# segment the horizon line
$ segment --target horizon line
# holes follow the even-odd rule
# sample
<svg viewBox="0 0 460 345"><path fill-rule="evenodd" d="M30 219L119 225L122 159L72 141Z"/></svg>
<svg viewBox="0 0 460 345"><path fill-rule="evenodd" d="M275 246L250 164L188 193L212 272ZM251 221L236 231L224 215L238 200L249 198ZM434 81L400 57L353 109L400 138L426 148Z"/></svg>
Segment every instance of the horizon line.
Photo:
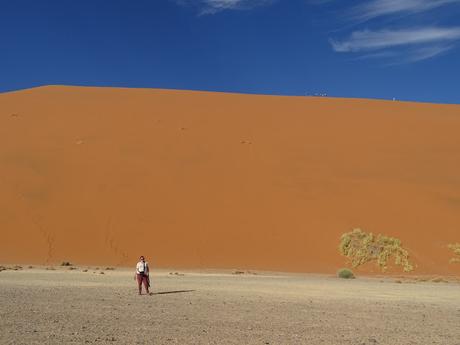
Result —
<svg viewBox="0 0 460 345"><path fill-rule="evenodd" d="M298 98L328 99L345 100L352 100L379 101L405 103L427 104L440 105L460 105L460 103L450 103L427 101L406 100L394 98L393 99L385 98L349 97L341 96L337 96L326 94L322 95L318 93L312 95L310 94L284 94L262 93L243 92L235 91L208 90L206 89L187 89L173 88L151 87L123 86L114 86L106 85L102 86L98 85L61 84L42 84L40 85L4 91L0 91L0 96L6 94L20 92L42 88L52 87L73 88L113 89L126 90L147 90L170 91L200 93L223 94L231 95L250 96L275 97Z"/></svg>

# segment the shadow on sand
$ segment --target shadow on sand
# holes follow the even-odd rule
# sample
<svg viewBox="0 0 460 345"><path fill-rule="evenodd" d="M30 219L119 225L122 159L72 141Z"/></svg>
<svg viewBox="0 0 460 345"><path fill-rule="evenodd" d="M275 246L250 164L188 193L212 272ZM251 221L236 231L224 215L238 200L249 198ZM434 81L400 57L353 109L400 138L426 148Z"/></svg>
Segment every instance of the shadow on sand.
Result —
<svg viewBox="0 0 460 345"><path fill-rule="evenodd" d="M166 291L160 292L150 293L150 295L158 295L171 294L180 293L193 292L196 290L176 290L172 291Z"/></svg>

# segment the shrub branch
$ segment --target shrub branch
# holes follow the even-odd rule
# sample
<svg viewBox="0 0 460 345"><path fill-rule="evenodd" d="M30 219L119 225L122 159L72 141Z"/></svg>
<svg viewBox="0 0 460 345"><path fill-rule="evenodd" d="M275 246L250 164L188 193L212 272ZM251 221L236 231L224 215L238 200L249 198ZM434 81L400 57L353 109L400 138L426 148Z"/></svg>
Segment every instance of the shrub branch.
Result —
<svg viewBox="0 0 460 345"><path fill-rule="evenodd" d="M453 258L449 261L452 263L460 263L460 243L457 243L453 244L449 244L448 247L454 252L452 253L458 257L456 257Z"/></svg>

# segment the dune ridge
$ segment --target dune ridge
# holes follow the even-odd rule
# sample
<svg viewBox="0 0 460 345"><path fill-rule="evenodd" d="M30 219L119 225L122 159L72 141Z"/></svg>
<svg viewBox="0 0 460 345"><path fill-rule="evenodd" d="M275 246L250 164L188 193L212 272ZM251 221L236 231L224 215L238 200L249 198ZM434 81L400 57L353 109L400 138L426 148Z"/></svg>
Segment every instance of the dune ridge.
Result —
<svg viewBox="0 0 460 345"><path fill-rule="evenodd" d="M0 262L55 264L65 260L83 264L132 265L140 254L147 255L153 266L195 268L238 268L309 272L334 272L347 263L337 250L341 234L355 227L400 238L417 265L417 274L458 274L460 265L449 264L450 252L446 245L460 240L460 106L356 99L266 96L168 90L49 86L0 94Z"/></svg>

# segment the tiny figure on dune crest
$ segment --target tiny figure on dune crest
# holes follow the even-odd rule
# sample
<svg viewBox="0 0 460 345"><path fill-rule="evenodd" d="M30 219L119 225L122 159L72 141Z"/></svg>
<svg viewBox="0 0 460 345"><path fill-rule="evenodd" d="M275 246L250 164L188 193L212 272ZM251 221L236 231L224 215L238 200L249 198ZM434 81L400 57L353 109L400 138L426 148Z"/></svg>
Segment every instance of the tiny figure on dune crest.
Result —
<svg viewBox="0 0 460 345"><path fill-rule="evenodd" d="M136 268L134 279L135 281L137 278L139 293L140 296L142 293L142 286L143 284L147 294L149 294L150 281L149 276L149 266L147 261L146 263L144 256L140 256L140 261L137 263Z"/></svg>

